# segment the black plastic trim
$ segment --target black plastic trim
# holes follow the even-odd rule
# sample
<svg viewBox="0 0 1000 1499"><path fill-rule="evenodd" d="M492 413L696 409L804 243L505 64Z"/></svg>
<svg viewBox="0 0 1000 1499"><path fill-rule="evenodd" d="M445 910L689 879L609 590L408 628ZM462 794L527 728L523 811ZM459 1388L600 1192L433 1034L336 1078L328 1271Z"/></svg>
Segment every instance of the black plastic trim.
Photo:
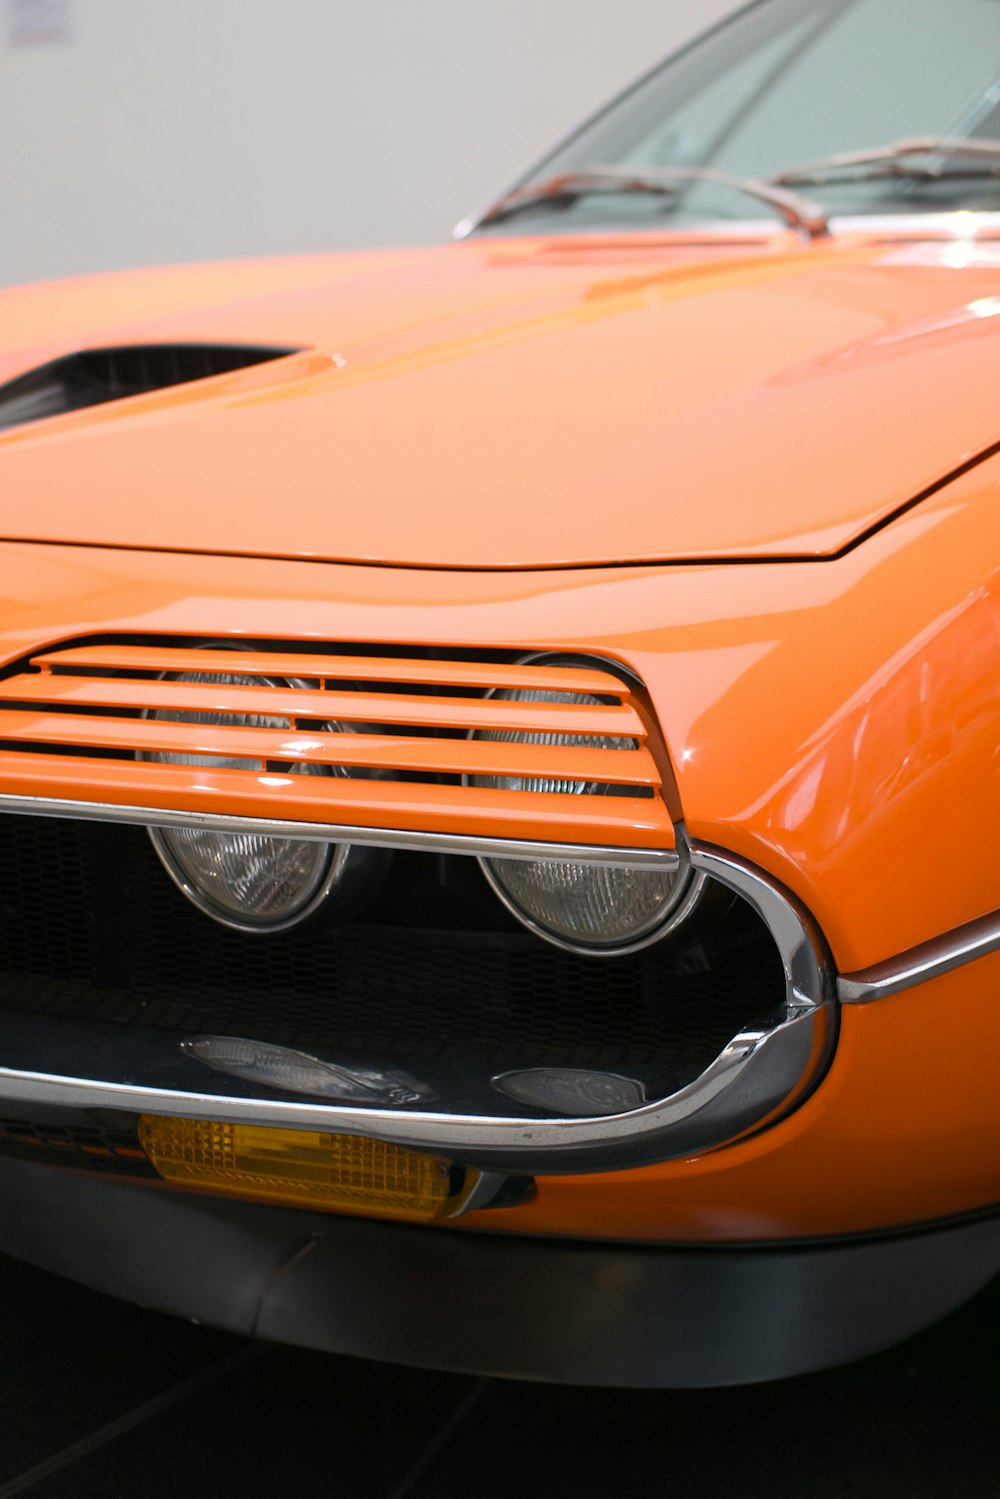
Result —
<svg viewBox="0 0 1000 1499"><path fill-rule="evenodd" d="M434 1227L413 1227L243 1204L8 1160L0 1162L0 1251L144 1305L244 1334L357 1356L420 1366L574 1384L699 1388L764 1381L843 1363L903 1340L962 1304L1000 1271L1000 1216L955 1222L890 1237L754 1247L670 1247L538 1239Z"/></svg>

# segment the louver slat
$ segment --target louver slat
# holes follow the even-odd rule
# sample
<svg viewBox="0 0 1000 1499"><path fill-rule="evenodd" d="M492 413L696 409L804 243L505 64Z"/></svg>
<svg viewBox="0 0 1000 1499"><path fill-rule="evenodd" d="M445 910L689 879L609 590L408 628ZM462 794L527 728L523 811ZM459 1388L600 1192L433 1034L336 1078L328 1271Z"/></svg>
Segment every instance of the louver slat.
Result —
<svg viewBox="0 0 1000 1499"><path fill-rule="evenodd" d="M333 842L341 829L348 842L352 826L552 842L661 849L673 847L673 831L663 803L657 799L504 791L496 788L206 769L138 761L126 762L12 752L0 755L0 795L171 811L211 816L319 823L329 827Z"/></svg>
<svg viewBox="0 0 1000 1499"><path fill-rule="evenodd" d="M610 673L583 667L537 665L369 656L311 655L278 651L264 653L225 649L197 651L197 669L202 672L313 680L391 683L403 682L431 686L485 690L523 689L598 695L621 699L629 695L628 683ZM141 671L155 674L191 672L195 667L190 649L99 645L50 651L32 658L32 664L44 669L55 667Z"/></svg>
<svg viewBox="0 0 1000 1499"><path fill-rule="evenodd" d="M0 741L155 753L248 760L295 763L482 776L578 779L582 782L659 787L660 776L646 751L575 748L568 760L565 747L551 744L528 744L499 740L423 739L399 735L376 736L341 732L287 731L180 723L148 718L91 718L68 714L42 715L0 711Z"/></svg>
<svg viewBox="0 0 1000 1499"><path fill-rule="evenodd" d="M25 702L81 707L127 708L198 713L218 713L420 726L430 728L451 728L645 738L645 730L635 710L627 705L592 705L564 702L538 704L500 699L452 698L311 690L294 688L179 682L175 680L138 681L132 679L83 677L43 673L11 679L4 684L4 697Z"/></svg>

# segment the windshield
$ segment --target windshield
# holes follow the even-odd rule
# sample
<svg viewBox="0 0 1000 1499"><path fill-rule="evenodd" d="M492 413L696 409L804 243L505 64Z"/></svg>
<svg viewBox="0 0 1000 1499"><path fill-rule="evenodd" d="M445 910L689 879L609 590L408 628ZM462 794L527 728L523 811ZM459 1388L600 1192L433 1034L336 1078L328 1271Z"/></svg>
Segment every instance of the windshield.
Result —
<svg viewBox="0 0 1000 1499"><path fill-rule="evenodd" d="M762 0L658 69L587 125L524 180L527 186L601 165L633 168L704 167L746 178L769 181L806 163L813 167L845 152L887 149L902 139L937 137L1000 142L1000 0ZM1000 163L979 157L920 155L887 165L874 162L810 175L808 193L828 215L942 212L959 209L1000 212ZM515 233L689 226L756 217L742 196L718 182L694 181L673 194L615 191L541 198L478 232Z"/></svg>

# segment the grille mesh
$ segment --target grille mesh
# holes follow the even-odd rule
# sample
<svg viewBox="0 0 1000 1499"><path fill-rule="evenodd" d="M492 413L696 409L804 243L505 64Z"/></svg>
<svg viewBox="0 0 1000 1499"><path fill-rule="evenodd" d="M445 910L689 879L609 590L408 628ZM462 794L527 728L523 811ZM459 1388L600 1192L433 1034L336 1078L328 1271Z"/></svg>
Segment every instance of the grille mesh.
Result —
<svg viewBox="0 0 1000 1499"><path fill-rule="evenodd" d="M426 1059L473 1062L496 1068L535 1065L651 1066L664 1071L680 1085L701 1071L740 1028L778 1017L784 1003L784 976L770 937L738 910L720 922L716 946L661 944L625 960L597 961L562 952L521 931L489 892L473 860L401 854L378 906L366 913L366 925L340 926L319 922L263 938L224 930L193 907L166 877L143 829L9 816L0 818L0 1006L20 1012L79 1018L190 1034L199 1031L243 1036L380 1063Z"/></svg>

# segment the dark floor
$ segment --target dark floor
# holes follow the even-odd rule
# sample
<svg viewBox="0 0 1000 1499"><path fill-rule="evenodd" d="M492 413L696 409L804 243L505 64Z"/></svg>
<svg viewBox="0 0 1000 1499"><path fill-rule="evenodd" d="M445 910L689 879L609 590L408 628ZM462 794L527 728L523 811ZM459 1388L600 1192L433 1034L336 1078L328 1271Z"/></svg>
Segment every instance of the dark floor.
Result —
<svg viewBox="0 0 1000 1499"><path fill-rule="evenodd" d="M633 1494L782 1499L997 1498L1000 1485L1000 1281L942 1324L899 1348L838 1371L742 1390L659 1392L559 1388L426 1373L249 1342L137 1309L0 1258L0 1410L0 1499L27 1492L34 1499L199 1499L203 1496L382 1499L475 1498L611 1499Z"/></svg>

